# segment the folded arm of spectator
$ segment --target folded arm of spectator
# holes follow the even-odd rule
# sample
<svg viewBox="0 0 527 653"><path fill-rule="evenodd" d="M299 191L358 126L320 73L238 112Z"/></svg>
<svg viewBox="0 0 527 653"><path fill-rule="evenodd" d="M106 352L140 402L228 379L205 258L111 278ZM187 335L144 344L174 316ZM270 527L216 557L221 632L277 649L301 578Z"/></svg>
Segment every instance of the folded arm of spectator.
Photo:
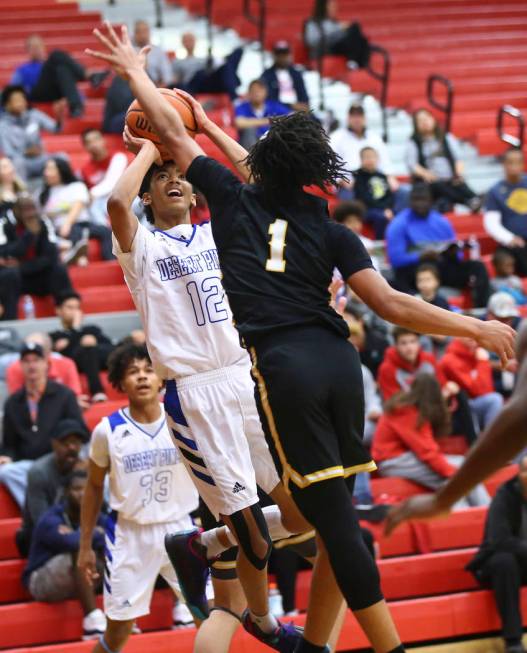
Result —
<svg viewBox="0 0 527 653"><path fill-rule="evenodd" d="M516 237L514 233L505 228L502 223L502 217L500 211L492 210L484 212L483 222L485 230L494 240L503 245L508 246L512 245Z"/></svg>

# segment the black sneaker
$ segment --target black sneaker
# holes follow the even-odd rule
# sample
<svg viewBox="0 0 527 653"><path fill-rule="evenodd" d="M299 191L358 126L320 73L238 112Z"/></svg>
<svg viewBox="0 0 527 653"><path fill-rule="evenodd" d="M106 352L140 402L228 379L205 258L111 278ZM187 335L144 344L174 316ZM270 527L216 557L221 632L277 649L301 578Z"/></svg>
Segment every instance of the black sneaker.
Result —
<svg viewBox="0 0 527 653"><path fill-rule="evenodd" d="M205 550L197 540L200 532L197 528L192 530L173 534L166 534L164 542L168 556L176 572L185 601L193 616L199 620L205 620L209 614L208 602L206 596L206 585L209 573L209 565L205 554Z"/></svg>
<svg viewBox="0 0 527 653"><path fill-rule="evenodd" d="M243 628L261 642L281 653L294 653L302 639L304 629L292 623L285 624L278 621L278 625L274 632L270 633L266 633L259 628L252 620L248 609L243 614L241 619Z"/></svg>
<svg viewBox="0 0 527 653"><path fill-rule="evenodd" d="M104 81L110 73L109 69L108 71L104 71L93 73L88 77L91 87L95 89L99 88Z"/></svg>

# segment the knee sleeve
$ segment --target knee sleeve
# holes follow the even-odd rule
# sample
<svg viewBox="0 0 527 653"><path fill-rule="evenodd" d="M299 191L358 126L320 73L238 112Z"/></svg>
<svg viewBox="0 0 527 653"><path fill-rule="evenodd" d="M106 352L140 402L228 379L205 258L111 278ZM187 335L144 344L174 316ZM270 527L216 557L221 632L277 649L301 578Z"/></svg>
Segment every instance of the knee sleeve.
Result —
<svg viewBox="0 0 527 653"><path fill-rule="evenodd" d="M272 543L262 510L259 504L254 504L249 508L257 526L260 536L265 540L266 550L263 556L257 555L252 546L249 527L243 511L239 511L233 514L229 517L240 546L244 554L249 561L256 569L261 570L265 568L272 549Z"/></svg>

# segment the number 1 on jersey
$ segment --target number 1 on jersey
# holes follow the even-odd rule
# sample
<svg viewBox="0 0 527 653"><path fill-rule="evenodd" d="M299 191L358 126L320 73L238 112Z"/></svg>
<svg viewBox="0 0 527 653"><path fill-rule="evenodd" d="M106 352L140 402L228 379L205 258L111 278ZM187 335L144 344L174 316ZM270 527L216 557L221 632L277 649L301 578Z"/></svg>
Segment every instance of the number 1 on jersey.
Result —
<svg viewBox="0 0 527 653"><path fill-rule="evenodd" d="M270 224L268 232L271 236L269 244L270 252L270 256L266 262L266 270L273 272L285 272L286 262L284 258L284 251L286 244L285 242L288 225L287 221L282 219L278 219Z"/></svg>

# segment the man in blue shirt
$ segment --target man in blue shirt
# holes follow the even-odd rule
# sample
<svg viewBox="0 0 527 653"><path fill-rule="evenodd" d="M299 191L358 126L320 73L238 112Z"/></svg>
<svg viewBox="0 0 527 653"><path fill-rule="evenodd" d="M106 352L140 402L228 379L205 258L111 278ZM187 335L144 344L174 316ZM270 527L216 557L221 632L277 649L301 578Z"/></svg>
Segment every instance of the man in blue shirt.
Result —
<svg viewBox="0 0 527 653"><path fill-rule="evenodd" d="M276 101L268 99L268 93L266 83L260 80L253 80L250 84L248 90L247 101L240 103L235 110L235 123L240 135L240 143L248 150L269 128L269 117L290 114L290 110L285 106Z"/></svg>
<svg viewBox="0 0 527 653"><path fill-rule="evenodd" d="M488 274L482 262L473 260L463 261L458 248L456 236L453 227L446 217L432 209L432 195L428 185L421 183L413 187L410 197L410 207L397 214L387 228L386 237L388 257L394 270L394 285L400 290L410 293L416 292L415 280L417 267L423 262L433 262L438 268L442 285L460 289L471 288L474 306L479 307L486 306L490 291Z"/></svg>
<svg viewBox="0 0 527 653"><path fill-rule="evenodd" d="M290 44L286 41L282 40L276 42L273 47L273 65L264 71L261 78L267 85L269 99L278 102L296 111L309 111L309 99L305 86L302 73L293 63Z"/></svg>
<svg viewBox="0 0 527 653"><path fill-rule="evenodd" d="M501 249L505 249L513 255L515 260L516 273L522 276L527 276L527 178L524 172L525 164L524 155L521 149L513 148L505 153L503 161L505 177L491 188L486 199L484 219L485 229L490 236L499 243Z"/></svg>

